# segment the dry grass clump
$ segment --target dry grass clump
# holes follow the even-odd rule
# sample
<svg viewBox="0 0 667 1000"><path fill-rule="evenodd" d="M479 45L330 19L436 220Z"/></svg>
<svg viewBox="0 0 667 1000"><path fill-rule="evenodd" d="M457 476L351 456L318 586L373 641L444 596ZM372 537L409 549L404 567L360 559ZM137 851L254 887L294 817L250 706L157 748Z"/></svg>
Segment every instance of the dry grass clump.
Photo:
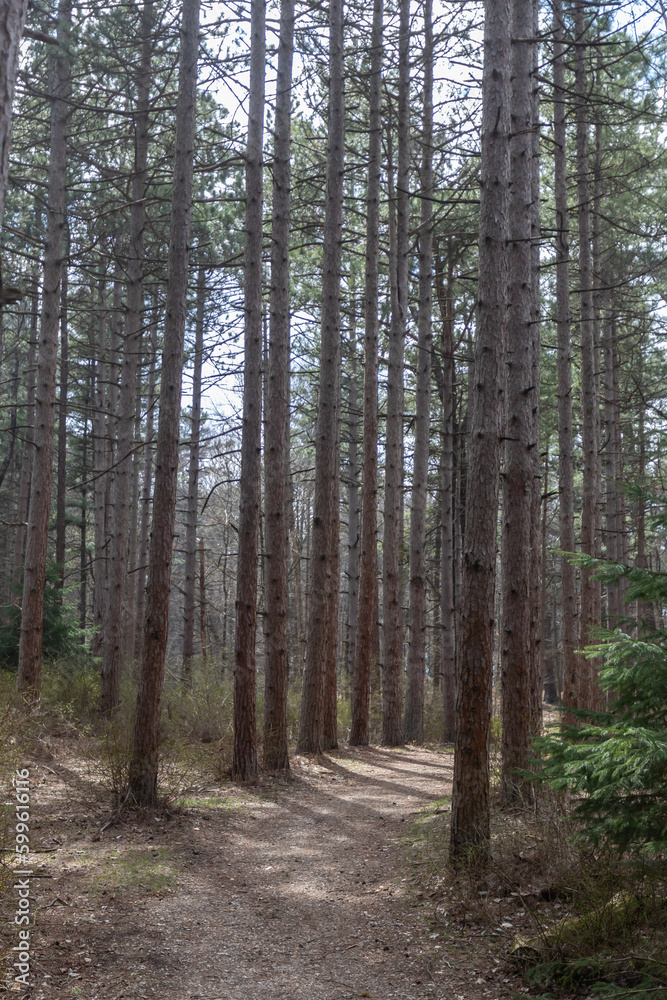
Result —
<svg viewBox="0 0 667 1000"><path fill-rule="evenodd" d="M428 899L431 930L450 940L473 937L510 976L520 972L536 996L590 996L592 990L601 996L617 997L631 989L635 1000L667 1000L667 887L665 858L635 864L605 848L594 848L574 840L575 829L562 796L544 791L534 810L494 811L492 819L492 859L488 865L450 865L447 860L450 812L446 801L424 811L414 826L412 844L413 864L421 898Z"/></svg>

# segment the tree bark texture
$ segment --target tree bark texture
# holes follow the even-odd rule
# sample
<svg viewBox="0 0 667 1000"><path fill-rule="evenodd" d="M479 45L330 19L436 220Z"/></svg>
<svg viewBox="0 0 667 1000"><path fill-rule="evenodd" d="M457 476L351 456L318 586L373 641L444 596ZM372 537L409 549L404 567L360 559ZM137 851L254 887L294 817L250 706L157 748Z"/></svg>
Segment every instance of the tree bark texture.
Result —
<svg viewBox="0 0 667 1000"><path fill-rule="evenodd" d="M298 744L300 752L317 752L336 737L331 730L331 704L335 696L335 651L330 648L336 637L339 587L337 567L339 515L340 378L340 276L341 270L344 145L343 22L343 0L332 0L329 9L329 96L326 199L323 252L322 313L318 412L316 429L315 490L313 506L308 622Z"/></svg>
<svg viewBox="0 0 667 1000"><path fill-rule="evenodd" d="M399 31L399 72L398 93L396 213L395 299L392 303L388 351L384 532L383 541L383 624L384 646L382 687L383 699L382 744L390 746L400 745L403 741L401 702L401 680L403 668L403 633L400 557L402 529L404 370L404 349L407 315L410 202L409 192L410 170L410 111L409 100L410 78L409 49L410 23L410 0L401 0Z"/></svg>
<svg viewBox="0 0 667 1000"><path fill-rule="evenodd" d="M64 586L66 547L67 440L69 354L68 319L68 296L67 265L64 263L61 279L60 340L60 377L58 411L57 444L56 528L56 550L55 557L58 570L58 587L61 591Z"/></svg>
<svg viewBox="0 0 667 1000"><path fill-rule="evenodd" d="M489 848L489 741L493 662L495 577L497 542L497 518L504 387L508 288L507 240L508 236L511 36L509 0L486 0L485 7L479 252L478 324L473 378L471 383L468 481L463 569L451 838L451 856L464 858L471 852L485 857Z"/></svg>
<svg viewBox="0 0 667 1000"><path fill-rule="evenodd" d="M289 257L291 178L290 151L292 75L294 34L294 0L281 0L281 15L277 83L273 171L272 231L269 349L269 363L265 425L266 535L267 566L265 632L265 658L264 764L268 769L289 770L287 730L288 640L288 586L290 497L288 487L290 467L290 320Z"/></svg>
<svg viewBox="0 0 667 1000"><path fill-rule="evenodd" d="M200 264L198 271L193 370L193 382L188 477L187 515L185 542L183 631L183 678L186 683L191 683L192 660L194 653L195 611L195 599L197 563L197 529L201 404L201 394L204 328L206 297L206 276L204 266Z"/></svg>
<svg viewBox="0 0 667 1000"><path fill-rule="evenodd" d="M69 32L71 25L71 0L60 0L58 11L58 48L49 58L49 91L51 99L50 140L47 199L47 227L44 257L42 308L38 349L35 400L34 451L24 573L18 673L18 690L27 699L38 703L40 696L43 613L48 543L49 515L51 498L60 299L66 217L65 204L70 78L69 49Z"/></svg>
<svg viewBox="0 0 667 1000"><path fill-rule="evenodd" d="M533 46L523 41L512 45L512 71L510 164L511 180L509 215L509 306L508 310L501 560L502 589L501 653L502 727L502 757L501 796L504 804L516 804L530 794L528 783L520 779L516 770L527 766L531 729L532 635L533 595L532 526L534 474L533 455L536 449L539 455L533 411L534 397L539 391L533 380L533 324L532 177L533 161L532 138L533 106L532 98ZM512 0L512 37L522 39L533 37L533 4L527 0Z"/></svg>
<svg viewBox="0 0 667 1000"><path fill-rule="evenodd" d="M37 347L37 337L39 314L39 292L36 273L32 281L28 361L28 377L25 412L24 451L21 464L17 516L18 525L16 530L12 579L12 600L15 600L15 589L20 582L24 560L27 521L29 513L31 477L34 455L34 446L35 362Z"/></svg>
<svg viewBox="0 0 667 1000"><path fill-rule="evenodd" d="M353 311L351 333L349 342L350 358L350 372L348 378L348 503L348 545L347 572L348 588L346 638L347 642L347 664L349 677L353 675L357 629L358 609L360 538L359 473L359 434L358 389L357 385L358 373L355 322L356 318Z"/></svg>
<svg viewBox="0 0 667 1000"><path fill-rule="evenodd" d="M419 279L417 369L413 475L410 518L409 641L403 734L406 741L421 743L424 737L424 690L426 643L426 512L430 434L430 402L432 335L433 202L433 53L432 0L424 0L424 23L422 143L419 249Z"/></svg>
<svg viewBox="0 0 667 1000"><path fill-rule="evenodd" d="M133 438L135 444L132 457L130 480L131 484L127 571L125 585L125 595L124 602L126 607L124 629L123 656L130 659L133 655L136 644L137 621L136 614L136 591L135 587L138 552L139 497L141 466L141 433L143 386L142 370L143 366L143 328L137 345L138 355L138 376L136 380L135 411Z"/></svg>
<svg viewBox="0 0 667 1000"><path fill-rule="evenodd" d="M260 509L260 458L262 391L262 194L263 175L262 154L264 105L265 15L264 0L251 0L250 96L246 161L246 194L244 288L245 309L243 419L236 608L234 687L234 732L233 779L240 781L254 780L257 774L255 691L258 549Z"/></svg>
<svg viewBox="0 0 667 1000"><path fill-rule="evenodd" d="M200 629L200 649L202 660L205 663L207 659L208 646L207 637L207 611L206 588L205 547L204 539L200 537L199 542L199 607Z"/></svg>
<svg viewBox="0 0 667 1000"><path fill-rule="evenodd" d="M575 552L572 370L569 274L569 214L567 188L565 60L565 29L562 0L554 0L553 30L554 34L554 147L556 230L556 311L558 346L558 430L559 452L559 544L562 552ZM565 706L578 706L578 678L579 666L575 651L577 647L577 597L575 569L564 554L560 560L562 614L563 688L562 696Z"/></svg>
<svg viewBox="0 0 667 1000"><path fill-rule="evenodd" d="M323 683L322 750L334 749L338 744L337 701L338 636L340 585L340 540L339 517L340 504L341 398L341 340L340 293L343 223L343 196L345 133L344 76L344 28L343 5L341 0L340 9L332 10L329 50L329 137L333 140L327 147L327 195L323 252L324 262L323 299L322 341L325 325L335 327L338 346L337 378L334 389L336 413L333 443L333 460L337 469L332 481L328 535L330 572L328 576L329 588L327 597L328 609L325 619L326 632Z"/></svg>
<svg viewBox="0 0 667 1000"><path fill-rule="evenodd" d="M579 266L583 470L581 525L581 552L594 557L602 555L599 529L600 479L600 423L598 397L596 390L595 335L591 233L588 96L585 5L579 1L575 6L575 91ZM590 570L583 570L581 577L581 605L579 627L579 644L583 647L591 641L591 630L599 626L601 615L601 585ZM596 662L582 657L580 667L580 703L593 708L598 702Z"/></svg>
<svg viewBox="0 0 667 1000"><path fill-rule="evenodd" d="M378 422L378 345L379 221L381 170L383 24L383 0L374 0L370 56L368 169L367 186L364 308L364 366L361 521L358 611L354 663L351 681L351 711L352 721L350 739L351 745L367 745L369 741L369 719L373 638L376 617L378 464L377 457Z"/></svg>
<svg viewBox="0 0 667 1000"><path fill-rule="evenodd" d="M606 559L616 562L624 562L625 557L624 544L625 527L623 514L622 495L619 486L623 480L622 441L618 394L615 304L612 300L607 303L603 328L605 402L605 468L606 490ZM625 616L624 588L625 579L608 585L608 609L609 627L614 628L618 627L620 619Z"/></svg>
<svg viewBox="0 0 667 1000"><path fill-rule="evenodd" d="M111 522L107 604L105 615L101 685L101 711L107 714L115 711L119 703L124 639L123 608L127 582L132 469L137 397L137 375L143 319L144 235L146 224L146 203L148 140L153 18L153 0L146 0L142 9L140 61L136 76L137 100L134 122L134 167L132 175L132 202L130 210L130 235L127 268L127 301L122 354L117 432L117 452L112 489Z"/></svg>
<svg viewBox="0 0 667 1000"><path fill-rule="evenodd" d="M449 241L447 257L447 284L443 287L441 277L437 276L437 284L442 326L442 399L443 411L441 469L441 555L440 568L441 666L443 709L443 740L453 744L455 732L456 664L456 601L454 589L455 541L454 536L455 521L454 484L454 422L456 402L455 393L453 300L454 266L451 244Z"/></svg>
<svg viewBox="0 0 667 1000"><path fill-rule="evenodd" d="M93 469L95 479L93 488L94 526L94 548L93 581L94 586L92 654L99 657L103 646L103 629L106 604L107 560L106 503L107 476L106 409L107 356L106 347L107 315L104 277L100 277L97 289L97 332L95 358L94 405L92 433Z"/></svg>
<svg viewBox="0 0 667 1000"><path fill-rule="evenodd" d="M159 727L168 633L169 599L178 476L179 432L188 275L188 253L190 242L197 78L199 0L183 0L181 26L181 47L176 115L176 127L163 355L161 373L160 412L155 462L154 516L151 535L145 624L130 773L129 789L137 804L153 805L157 798Z"/></svg>
<svg viewBox="0 0 667 1000"><path fill-rule="evenodd" d="M151 311L149 341L149 362L146 425L144 448L142 495L141 502L141 523L139 536L138 561L136 576L136 622L134 658L139 661L142 655L145 599L146 593L146 568L148 560L149 542L149 531L151 520L151 492L153 472L154 432L156 397L158 310L157 293L153 293Z"/></svg>
<svg viewBox="0 0 667 1000"><path fill-rule="evenodd" d="M541 140L540 127L540 96L539 81L540 49L537 40L532 48L531 93L532 114L531 131L531 169L532 191L530 212L531 218L531 318L532 382L533 390L531 394L532 448L531 557L530 575L531 587L531 650L530 691L531 697L530 716L531 740L541 734L543 682L542 677L542 658L543 618L546 613L541 582L544 571L541 542L542 481L540 436L541 336L541 291L540 287L541 265L541 218L540 173ZM532 0L532 37L537 39L539 35L539 0ZM547 490L545 477L545 495Z"/></svg>

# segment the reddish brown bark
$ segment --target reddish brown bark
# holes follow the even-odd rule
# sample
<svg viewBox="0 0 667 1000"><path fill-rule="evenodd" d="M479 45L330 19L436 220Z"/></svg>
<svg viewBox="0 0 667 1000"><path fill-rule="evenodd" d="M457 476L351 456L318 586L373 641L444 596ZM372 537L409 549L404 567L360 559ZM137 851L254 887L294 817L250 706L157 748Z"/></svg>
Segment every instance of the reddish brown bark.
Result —
<svg viewBox="0 0 667 1000"><path fill-rule="evenodd" d="M183 678L188 684L191 680L192 660L194 654L196 561L197 559L197 530L201 401L204 319L204 313L206 301L205 268L200 264L198 272L193 375L192 404L190 420L190 439L188 477L187 515L185 546L183 626Z"/></svg>
<svg viewBox="0 0 667 1000"><path fill-rule="evenodd" d="M151 491L153 471L154 435L154 424L156 408L155 387L156 389L158 306L157 294L154 291L151 311L148 362L149 367L146 422L144 450L142 494L141 501L141 522L137 560L138 564L136 574L136 622L134 658L140 661L142 652L146 583L148 554L149 531L151 520Z"/></svg>
<svg viewBox="0 0 667 1000"><path fill-rule="evenodd" d="M266 527L267 570L265 631L266 637L264 737L264 765L269 769L289 770L287 734L288 628L289 498L288 489L290 429L289 424L290 372L289 250L291 173L290 168L290 140L294 13L293 0L282 0L277 82L273 177L272 234L269 361L265 433Z"/></svg>
<svg viewBox="0 0 667 1000"><path fill-rule="evenodd" d="M531 514L531 563L530 567L531 599L530 732L530 741L541 734L543 689L542 654L544 619L546 611L541 582L545 571L541 542L542 472L540 461L541 331L540 249L541 245L540 152L540 104L539 71L540 49L537 41L532 47L531 94L532 117L531 130L531 186L532 190L530 211L531 221L531 346L532 356L531 435L533 443L531 450L532 467ZM539 0L532 0L532 38L539 38ZM545 479L544 493L548 492Z"/></svg>
<svg viewBox="0 0 667 1000"><path fill-rule="evenodd" d="M369 714L374 631L376 618L377 544L377 485L378 473L377 450L378 426L378 305L379 221L381 162L382 65L383 49L382 31L383 0L374 0L370 59L369 100L369 125L364 306L364 365L361 524L358 612L354 667L352 673L351 704L352 722L350 740L351 745L367 745L369 741Z"/></svg>
<svg viewBox="0 0 667 1000"><path fill-rule="evenodd" d="M424 687L426 644L426 511L430 433L430 398L432 337L433 193L432 142L433 120L433 55L432 0L424 0L424 79L422 125L422 158L420 174L421 188L419 240L419 280L417 368L415 428L410 524L410 599L409 622L410 640L408 656L404 721L403 728L406 741L422 743L424 735Z"/></svg>
<svg viewBox="0 0 667 1000"><path fill-rule="evenodd" d="M61 44L51 56L50 89L51 100L50 143L47 201L47 228L44 258L42 309L37 362L35 401L34 451L25 559L17 690L27 699L38 703L40 696L43 611L51 495L59 312L65 224L65 198L70 72L68 52L71 17L71 0L60 0L58 11L58 37Z"/></svg>
<svg viewBox="0 0 667 1000"><path fill-rule="evenodd" d="M60 376L58 410L57 445L56 525L56 547L55 556L58 569L58 588L62 590L64 586L66 547L67 439L69 355L68 318L68 294L67 267L64 265L61 280L60 345Z"/></svg>
<svg viewBox="0 0 667 1000"><path fill-rule="evenodd" d="M126 608L124 645L123 654L126 659L133 656L136 645L137 620L136 615L136 577L138 553L139 498L142 458L140 445L141 439L142 403L143 329L138 346L138 370L136 383L135 416L133 437L135 445L132 457L130 512L128 548L128 569L126 577L124 604Z"/></svg>
<svg viewBox="0 0 667 1000"><path fill-rule="evenodd" d="M124 600L126 595L132 476L137 397L137 374L143 318L144 233L146 223L146 196L151 60L153 41L153 0L146 0L142 9L141 26L141 56L136 78L137 100L135 123L135 162L132 177L132 204L130 210L130 236L127 269L127 305L123 343L117 428L117 451L112 488L111 533L108 573L108 590L104 626L103 657L101 675L101 709L103 713L112 713L118 707L124 645Z"/></svg>
<svg viewBox="0 0 667 1000"><path fill-rule="evenodd" d="M622 492L620 488L623 478L622 438L618 392L615 301L611 298L607 308L603 332L605 375L605 467L606 489L606 559L617 562L624 562L626 557L624 540L626 533ZM624 596L626 581L622 580L608 586L608 607L609 627L616 628L626 613Z"/></svg>
<svg viewBox="0 0 667 1000"><path fill-rule="evenodd" d="M35 381L34 373L37 342L39 295L36 274L33 278L30 312L30 324L28 358L28 373L27 394L25 410L25 429L23 433L25 444L21 464L17 516L18 523L15 537L14 560L12 576L13 590L19 582L24 561L24 553L30 494L30 485L33 460Z"/></svg>
<svg viewBox="0 0 667 1000"><path fill-rule="evenodd" d="M574 502L574 468L573 455L571 347L569 289L569 217L567 187L565 62L565 31L562 0L554 0L554 102L556 245L556 304L558 340L558 418L559 460L559 542L562 552L575 552ZM577 644L577 600L575 570L565 554L560 560L562 621L563 689L562 697L565 705L575 707L578 703L578 678L579 666L575 651Z"/></svg>
<svg viewBox="0 0 667 1000"><path fill-rule="evenodd" d="M497 521L508 292L507 250L509 181L510 30L510 0L486 0L485 9L480 212L479 255L478 322L474 372L471 386L468 483L474 484L467 497L458 678L451 839L451 856L466 857L470 852L486 857L489 843L489 742L493 660L495 575L497 544Z"/></svg>
<svg viewBox="0 0 667 1000"><path fill-rule="evenodd" d="M106 489L107 447L105 439L106 419L106 385L107 377L106 326L107 320L104 277L100 277L97 289L97 330L95 360L94 405L92 428L92 439L94 483L94 552L93 575L94 586L93 607L93 635L91 647L94 656L99 656L102 649L104 615L106 603L107 555L106 510Z"/></svg>
<svg viewBox="0 0 667 1000"><path fill-rule="evenodd" d="M531 735L532 697L533 529L534 452L539 450L533 413L533 400L539 389L534 383L533 358L533 335L532 166L532 95L533 47L524 41L512 46L512 74L510 166L511 180L509 215L509 298L508 323L501 559L502 585L501 660L502 718L502 760L501 793L504 804L522 803L530 793L530 786L516 772L528 765L528 748ZM529 39L533 31L533 6L522 0L512 0L512 34L514 38Z"/></svg>
<svg viewBox="0 0 667 1000"><path fill-rule="evenodd" d="M355 324L356 318L353 310L349 344L350 366L347 400L348 413L347 424L347 520L348 524L347 539L347 583L346 662L349 678L353 677L354 669L358 614L360 542L359 460L358 368Z"/></svg>
<svg viewBox="0 0 667 1000"><path fill-rule="evenodd" d="M455 546L454 499L454 420L456 403L455 387L453 326L454 263L450 241L448 246L447 263L447 282L443 288L441 274L437 275L438 296L442 322L442 400L443 410L441 470L441 540L440 587L441 645L441 668L443 710L443 740L453 743L455 732L456 665L456 601L454 589Z"/></svg>
<svg viewBox="0 0 667 1000"><path fill-rule="evenodd" d="M207 611L206 588L205 549L204 538L199 538L199 608L200 630L200 648L202 660L205 663L207 659L208 646L207 637Z"/></svg>
<svg viewBox="0 0 667 1000"><path fill-rule="evenodd" d="M584 3L577 2L575 6L575 90L579 265L583 472L581 523L581 552L596 558L601 556L601 541L599 529L600 482L600 426L598 396L596 389L596 360L591 233L588 97L586 41L587 28ZM581 647L590 643L592 630L600 625L601 614L601 584L589 569L581 573L581 604L579 626L579 643ZM580 703L594 708L599 700L596 661L582 658L580 666Z"/></svg>
<svg viewBox="0 0 667 1000"><path fill-rule="evenodd" d="M238 781L252 781L257 774L255 691L258 549L260 518L260 455L262 392L262 156L264 101L265 13L263 0L251 0L250 96L246 164L246 193L244 291L245 316L243 417L237 579L234 682L234 749L232 775Z"/></svg>
<svg viewBox="0 0 667 1000"><path fill-rule="evenodd" d="M332 0L329 9L329 99L327 157L327 185L323 253L321 344L320 351L319 400L316 431L315 492L313 508L308 625L298 747L301 752L317 752L335 738L331 708L335 698L335 641L337 627L339 580L338 573L340 402L340 287L342 236L342 209L344 150L343 17L343 0Z"/></svg>
<svg viewBox="0 0 667 1000"><path fill-rule="evenodd" d="M403 635L400 554L403 526L403 427L404 393L403 385L404 349L407 315L410 204L409 192L410 170L410 108L409 101L410 79L409 48L410 0L400 0L399 44L398 144L397 157L395 249L393 264L395 269L388 351L384 524L383 547L383 708L382 745L400 745L403 741L401 702L401 681L403 669Z"/></svg>
<svg viewBox="0 0 667 1000"><path fill-rule="evenodd" d="M169 601L178 473L180 416L185 323L187 303L188 256L190 241L198 50L199 0L184 0L182 9L180 58L168 269L158 436L156 452L155 500L151 540L143 647L130 770L129 791L139 805L153 805L157 798L159 727L169 622Z"/></svg>

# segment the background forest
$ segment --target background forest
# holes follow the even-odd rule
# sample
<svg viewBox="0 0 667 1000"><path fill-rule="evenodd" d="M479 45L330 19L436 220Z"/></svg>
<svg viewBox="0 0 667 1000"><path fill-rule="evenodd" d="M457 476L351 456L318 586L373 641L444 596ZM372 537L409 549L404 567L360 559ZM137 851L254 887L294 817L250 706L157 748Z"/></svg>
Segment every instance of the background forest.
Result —
<svg viewBox="0 0 667 1000"><path fill-rule="evenodd" d="M74 704L78 715L134 718L127 777L138 801L155 799L160 727L181 712L196 739L214 743L239 780L256 776L258 745L266 768L289 768L288 746L311 752L349 743L446 741L480 727L479 786L461 771L457 780L481 812L457 820L464 844L484 839L491 703L502 724L502 785L508 802L529 794L517 775L540 728L542 700L592 712L605 706L596 663L576 652L601 627L663 629L665 606L657 588L630 593L622 571L600 580L589 557L660 575L666 571L662 457L666 414L667 189L664 8L650 3L488 3L487 68L505 57L505 125L482 118L483 8L461 3L270 4L122 3L89 6L62 0L56 6L30 5L16 88L2 233L0 532L0 659L26 696L44 699ZM493 208L491 135L505 140L505 209ZM488 378L497 407L479 431L474 398ZM487 605L471 596L477 545L484 551ZM485 279L506 276L499 299ZM497 345L495 374L482 366ZM464 702L479 688L481 710ZM581 552L578 569L561 553ZM486 517L491 545L477 530Z"/></svg>

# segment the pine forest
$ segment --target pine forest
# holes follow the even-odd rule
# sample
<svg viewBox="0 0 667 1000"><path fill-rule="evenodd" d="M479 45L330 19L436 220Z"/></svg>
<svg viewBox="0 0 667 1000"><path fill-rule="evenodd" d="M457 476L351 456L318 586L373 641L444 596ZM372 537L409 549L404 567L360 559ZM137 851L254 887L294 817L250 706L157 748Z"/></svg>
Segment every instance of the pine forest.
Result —
<svg viewBox="0 0 667 1000"><path fill-rule="evenodd" d="M667 999L667 469L667 15L663 0L335 0L112 0L0 0L0 768L6 800L0 811L0 947L7 961L6 987L35 997L321 1000L358 997L494 1000L519 996Z"/></svg>

